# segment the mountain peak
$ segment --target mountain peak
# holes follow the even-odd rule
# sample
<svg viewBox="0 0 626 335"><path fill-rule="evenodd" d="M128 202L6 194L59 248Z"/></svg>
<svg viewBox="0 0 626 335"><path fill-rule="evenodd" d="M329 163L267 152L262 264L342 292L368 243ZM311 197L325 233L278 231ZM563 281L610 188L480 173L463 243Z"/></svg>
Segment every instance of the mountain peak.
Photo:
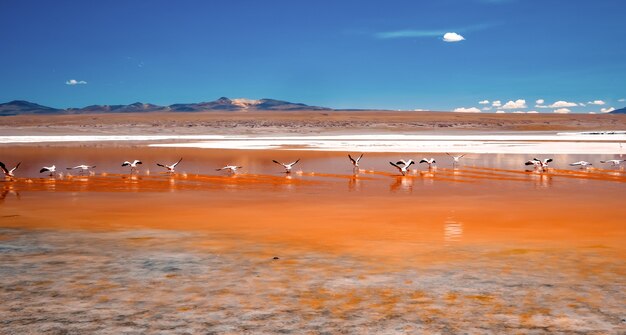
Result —
<svg viewBox="0 0 626 335"><path fill-rule="evenodd" d="M276 111L281 110L286 111L309 110L330 110L329 108L310 106L300 103L295 103L279 100L265 98L259 100L243 98L236 98L232 99L225 97L221 97L216 100L207 102L174 104L169 106L161 106L148 103L137 102L126 105L91 105L81 108L57 109L22 100L16 100L6 103L0 105L0 116L27 114L73 114L96 113L131 113L160 111L187 112L218 111L242 111L251 110L258 111L271 110Z"/></svg>
<svg viewBox="0 0 626 335"><path fill-rule="evenodd" d="M63 110L40 105L38 104L23 100L14 100L7 103L0 104L0 116L5 116L23 114L53 114Z"/></svg>

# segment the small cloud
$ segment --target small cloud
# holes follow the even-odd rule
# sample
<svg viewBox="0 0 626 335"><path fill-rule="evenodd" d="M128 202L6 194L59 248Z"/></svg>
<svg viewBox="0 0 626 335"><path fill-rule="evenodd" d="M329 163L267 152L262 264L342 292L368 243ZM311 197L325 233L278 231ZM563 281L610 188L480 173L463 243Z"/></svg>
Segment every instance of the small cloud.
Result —
<svg viewBox="0 0 626 335"><path fill-rule="evenodd" d="M616 101L620 102L626 102L626 98L621 98Z"/></svg>
<svg viewBox="0 0 626 335"><path fill-rule="evenodd" d="M503 114L507 112L500 110L498 110L494 113L499 114Z"/></svg>
<svg viewBox="0 0 626 335"><path fill-rule="evenodd" d="M523 111L514 111L511 113L516 114L525 114L525 112Z"/></svg>
<svg viewBox="0 0 626 335"><path fill-rule="evenodd" d="M481 113L480 109L473 107L469 108L461 107L459 108L454 109L454 112L465 113Z"/></svg>
<svg viewBox="0 0 626 335"><path fill-rule="evenodd" d="M483 107L482 109L483 111L487 111L491 110L491 107Z"/></svg>
<svg viewBox="0 0 626 335"><path fill-rule="evenodd" d="M535 101L537 105L541 105L545 103L545 100L543 99L539 99Z"/></svg>
<svg viewBox="0 0 626 335"><path fill-rule="evenodd" d="M443 35L443 41L448 42L459 42L465 40L465 38L461 35L454 32L448 32Z"/></svg>
<svg viewBox="0 0 626 335"><path fill-rule="evenodd" d="M488 100L483 100L478 102L480 104L488 104L491 102Z"/></svg>
<svg viewBox="0 0 626 335"><path fill-rule="evenodd" d="M473 31L478 31L488 29L498 24L493 23L481 23L463 27L449 27L445 29L438 30L434 29L422 30L424 29L413 29L379 32L373 34L374 38L385 39L410 38L417 38L438 37L444 35L444 41L445 39L445 35L450 34L454 34L462 39L465 39L457 33L450 33L450 31L456 31L462 33ZM456 40L446 42L459 42Z"/></svg>
<svg viewBox="0 0 626 335"><path fill-rule="evenodd" d="M605 108L601 108L600 112L603 113L609 113L615 110L615 108L613 107L609 107Z"/></svg>
<svg viewBox="0 0 626 335"><path fill-rule="evenodd" d="M69 79L71 80L66 81L66 85L78 85L87 84L87 82L82 80L79 81L74 79Z"/></svg>
<svg viewBox="0 0 626 335"><path fill-rule="evenodd" d="M444 32L436 30L397 30L399 31L394 31L380 32L373 35L376 37L382 39L407 38L418 37L431 37L440 36Z"/></svg>
<svg viewBox="0 0 626 335"><path fill-rule="evenodd" d="M413 111L426 111L428 110L424 109L416 108L418 109L413 109Z"/></svg>
<svg viewBox="0 0 626 335"><path fill-rule="evenodd" d="M496 100L492 102L492 106L495 107L500 107L502 105L500 100Z"/></svg>
<svg viewBox="0 0 626 335"><path fill-rule="evenodd" d="M567 108L560 108L555 110L552 112L559 114L566 114L571 112L572 111Z"/></svg>
<svg viewBox="0 0 626 335"><path fill-rule="evenodd" d="M556 101L556 102L550 105L549 107L552 108L558 108L571 107L575 107L579 105L576 103L564 101Z"/></svg>
<svg viewBox="0 0 626 335"><path fill-rule="evenodd" d="M596 112L589 112L589 114L596 114Z"/></svg>
<svg viewBox="0 0 626 335"><path fill-rule="evenodd" d="M584 107L587 105L584 103L579 103L579 106Z"/></svg>
<svg viewBox="0 0 626 335"><path fill-rule="evenodd" d="M522 99L519 99L515 101L509 101L501 107L504 109L520 109L527 108L526 104L526 100Z"/></svg>
<svg viewBox="0 0 626 335"><path fill-rule="evenodd" d="M537 114L540 112L536 111L532 110L533 111L529 111L526 113L531 114Z"/></svg>
<svg viewBox="0 0 626 335"><path fill-rule="evenodd" d="M595 100L593 101L589 101L588 104L593 105L604 105L607 103L601 100Z"/></svg>

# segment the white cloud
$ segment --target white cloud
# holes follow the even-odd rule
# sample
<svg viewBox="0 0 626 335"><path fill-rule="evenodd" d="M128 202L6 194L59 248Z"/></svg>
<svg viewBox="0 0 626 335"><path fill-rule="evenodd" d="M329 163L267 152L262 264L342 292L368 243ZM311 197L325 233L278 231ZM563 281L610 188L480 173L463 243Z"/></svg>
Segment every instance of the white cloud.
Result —
<svg viewBox="0 0 626 335"><path fill-rule="evenodd" d="M491 107L483 107L482 109L483 111L487 111L491 110Z"/></svg>
<svg viewBox="0 0 626 335"><path fill-rule="evenodd" d="M579 106L584 107L587 105L584 103L579 103Z"/></svg>
<svg viewBox="0 0 626 335"><path fill-rule="evenodd" d="M379 32L374 33L373 36L380 39L412 38L416 38L439 37L447 33L451 30L462 32L478 31L488 29L496 25L492 23L482 23L463 27L447 28L442 30L436 29L418 30L412 29L391 31Z"/></svg>
<svg viewBox="0 0 626 335"><path fill-rule="evenodd" d="M620 102L626 102L626 98L621 98L616 101Z"/></svg>
<svg viewBox="0 0 626 335"><path fill-rule="evenodd" d="M417 109L412 110L414 111L426 111L428 110L424 109L417 108Z"/></svg>
<svg viewBox="0 0 626 335"><path fill-rule="evenodd" d="M593 101L589 101L588 104L593 105L604 105L607 103L601 100L595 100Z"/></svg>
<svg viewBox="0 0 626 335"><path fill-rule="evenodd" d="M589 112L589 114L597 114L594 112Z"/></svg>
<svg viewBox="0 0 626 335"><path fill-rule="evenodd" d="M503 114L507 112L500 110L499 110L495 112L497 113L495 114Z"/></svg>
<svg viewBox="0 0 626 335"><path fill-rule="evenodd" d="M526 112L522 111L514 111L511 113L516 114L523 114Z"/></svg>
<svg viewBox="0 0 626 335"><path fill-rule="evenodd" d="M613 107L609 107L605 108L601 108L600 112L603 113L609 113L615 110L615 108Z"/></svg>
<svg viewBox="0 0 626 335"><path fill-rule="evenodd" d="M545 103L545 100L543 99L539 99L535 101L537 103L535 104L541 105Z"/></svg>
<svg viewBox="0 0 626 335"><path fill-rule="evenodd" d="M538 112L533 110L531 111L526 112L529 114L538 114Z"/></svg>
<svg viewBox="0 0 626 335"><path fill-rule="evenodd" d="M538 104L534 106L537 108L549 108L549 106L545 105Z"/></svg>
<svg viewBox="0 0 626 335"><path fill-rule="evenodd" d="M458 34L454 32L448 32L443 35L443 41L448 42L459 42L465 40L465 38L459 34Z"/></svg>
<svg viewBox="0 0 626 335"><path fill-rule="evenodd" d="M552 112L559 114L566 114L571 112L572 111L566 108L560 108L555 110Z"/></svg>
<svg viewBox="0 0 626 335"><path fill-rule="evenodd" d="M492 106L495 107L500 107L502 105L500 100L496 100L492 102Z"/></svg>
<svg viewBox="0 0 626 335"><path fill-rule="evenodd" d="M504 109L520 109L527 108L526 104L526 100L522 99L519 99L515 101L509 101L501 107Z"/></svg>
<svg viewBox="0 0 626 335"><path fill-rule="evenodd" d="M72 85L87 84L87 82L82 80L78 81L74 79L69 79L71 80L66 81L66 85Z"/></svg>
<svg viewBox="0 0 626 335"><path fill-rule="evenodd" d="M579 105L576 103L564 101L560 100L562 101L558 101L548 106L551 108L558 108L571 107L575 107Z"/></svg>
<svg viewBox="0 0 626 335"><path fill-rule="evenodd" d="M478 102L480 104L488 104L491 102L488 100L483 100Z"/></svg>
<svg viewBox="0 0 626 335"><path fill-rule="evenodd" d="M454 108L454 112L467 113L481 113L480 109L479 109L475 107L467 108L464 107Z"/></svg>

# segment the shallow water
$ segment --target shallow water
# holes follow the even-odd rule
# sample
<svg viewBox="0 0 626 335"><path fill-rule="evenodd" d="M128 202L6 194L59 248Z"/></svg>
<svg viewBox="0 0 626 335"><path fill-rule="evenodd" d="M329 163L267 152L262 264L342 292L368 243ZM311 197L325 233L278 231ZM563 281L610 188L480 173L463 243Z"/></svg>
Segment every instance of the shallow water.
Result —
<svg viewBox="0 0 626 335"><path fill-rule="evenodd" d="M514 155L468 155L456 169L440 154L438 169L419 168L420 172L399 177L387 161L415 156L391 154L365 154L360 174L354 175L345 153L271 151L272 152L101 146L97 147L2 147L3 160L24 162L17 181L0 183L0 300L5 301L0 307L0 333L133 333L164 331L172 333L323 333L464 333L620 333L625 331L626 242L625 171L611 168L577 169L564 164L569 161L610 159L614 156L555 156L554 167L545 172L526 171L523 161L529 157ZM58 166L86 163L98 165L95 176L38 178L37 168L44 163L45 155L57 158ZM179 175L169 176L156 173L155 160L174 161L183 156ZM138 158L145 161L138 175L129 176L116 162ZM289 160L302 158L301 165L288 177L270 159ZM241 174L232 176L212 170L226 163L245 165Z"/></svg>
<svg viewBox="0 0 626 335"><path fill-rule="evenodd" d="M241 172L251 174L284 175L281 167L271 161L275 159L284 162L292 162L301 157L300 163L293 170L311 173L322 173L352 175L354 171L345 152L334 152L293 150L236 150L185 148L165 148L149 147L139 144L90 144L60 145L56 144L42 145L0 145L1 160L9 167L13 167L17 162L23 162L17 173L18 177L39 177L46 176L39 173L41 167L55 164L58 172L69 172L64 168L81 164L96 165L95 173L128 173L129 169L121 166L123 161L138 159L145 163L139 167L140 175L145 175L146 171L157 173L165 171L155 163L174 163L180 158L184 158L176 171L190 174L225 175L214 170L228 164L243 165ZM592 171L613 174L620 173L621 169L600 163L599 161L626 157L618 154L544 154L540 155L502 154L466 154L458 166L453 166L451 158L444 153L391 153L365 153L361 165L361 172L372 170L396 174L397 170L389 165L389 161L395 162L399 159L412 159L418 161L423 158L435 158L439 168L466 168L507 169L521 171L525 170L524 162L534 157L555 159L549 166L557 169L588 172L577 167L570 167L570 163L582 160L586 160L594 164ZM413 170L428 170L426 164L415 164Z"/></svg>

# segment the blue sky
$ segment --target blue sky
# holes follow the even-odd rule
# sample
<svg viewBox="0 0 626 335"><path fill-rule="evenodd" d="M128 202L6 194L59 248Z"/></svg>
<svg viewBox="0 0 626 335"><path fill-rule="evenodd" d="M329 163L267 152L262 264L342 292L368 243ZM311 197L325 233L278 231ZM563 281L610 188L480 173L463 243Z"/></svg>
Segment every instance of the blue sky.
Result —
<svg viewBox="0 0 626 335"><path fill-rule="evenodd" d="M626 0L542 0L272 1L57 1L0 0L0 101L23 99L55 107L79 107L91 104L124 104L138 101L162 104L207 101L222 97L272 98L338 108L367 108L453 110L457 108L491 108L483 112L539 111L551 113L562 108L575 112L600 112L602 108L624 107L626 94ZM458 42L445 42L442 35L451 31L464 37Z"/></svg>

